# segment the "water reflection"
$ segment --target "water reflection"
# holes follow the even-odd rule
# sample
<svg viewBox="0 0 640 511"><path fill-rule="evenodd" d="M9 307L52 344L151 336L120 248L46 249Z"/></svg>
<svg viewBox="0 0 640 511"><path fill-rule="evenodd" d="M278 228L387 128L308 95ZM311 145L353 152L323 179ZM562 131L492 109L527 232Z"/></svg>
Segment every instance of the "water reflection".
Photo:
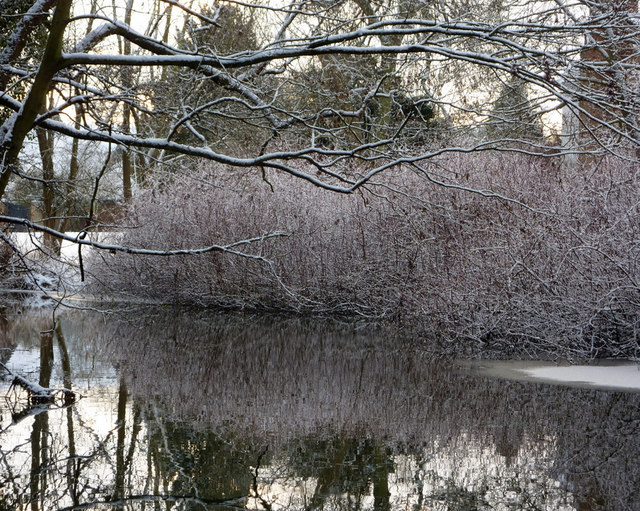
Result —
<svg viewBox="0 0 640 511"><path fill-rule="evenodd" d="M3 406L0 440L0 510L94 509L175 510L247 508L256 509L303 509L444 510L529 509L619 510L640 508L640 465L640 395L489 380L455 371L446 361L430 359L425 353L396 346L392 339L350 325L232 315L196 315L167 309L114 317L72 313L53 325L50 317L9 317L0 322L1 357L11 368L41 385L71 388L84 396L72 406L32 406L18 399ZM3 394L11 382L3 382Z"/></svg>

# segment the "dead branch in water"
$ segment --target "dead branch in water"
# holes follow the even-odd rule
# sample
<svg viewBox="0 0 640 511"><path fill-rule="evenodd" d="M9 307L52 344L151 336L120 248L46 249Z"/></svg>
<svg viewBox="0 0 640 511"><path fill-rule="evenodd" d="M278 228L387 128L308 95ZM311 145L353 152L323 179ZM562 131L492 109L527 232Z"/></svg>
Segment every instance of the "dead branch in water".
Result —
<svg viewBox="0 0 640 511"><path fill-rule="evenodd" d="M76 399L76 393L68 389L55 389L44 387L36 383L32 382L21 376L12 372L4 363L0 362L0 366L6 370L13 379L10 387L8 393L15 388L19 387L27 391L30 404L56 403L60 402L66 405L74 403Z"/></svg>

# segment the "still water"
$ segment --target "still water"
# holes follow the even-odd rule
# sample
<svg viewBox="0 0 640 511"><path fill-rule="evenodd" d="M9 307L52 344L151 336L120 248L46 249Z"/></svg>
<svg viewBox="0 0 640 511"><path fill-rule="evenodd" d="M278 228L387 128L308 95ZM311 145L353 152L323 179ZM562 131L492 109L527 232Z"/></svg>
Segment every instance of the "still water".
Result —
<svg viewBox="0 0 640 511"><path fill-rule="evenodd" d="M164 309L105 315L80 311L60 313L54 325L50 312L39 316L6 313L0 320L0 360L14 372L47 386L71 388L82 396L71 406L29 403L23 390L7 393L11 382L3 370L0 434L0 510L146 510L311 509L340 510L640 510L640 394L502 380L475 374L421 350L399 346L390 336L351 324L239 315L196 314Z"/></svg>

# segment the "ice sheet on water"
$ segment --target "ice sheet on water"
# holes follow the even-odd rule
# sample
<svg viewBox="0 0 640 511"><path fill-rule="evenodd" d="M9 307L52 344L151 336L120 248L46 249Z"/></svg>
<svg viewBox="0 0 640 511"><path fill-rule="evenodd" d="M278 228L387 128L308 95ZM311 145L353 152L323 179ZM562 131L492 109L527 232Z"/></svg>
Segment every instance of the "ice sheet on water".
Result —
<svg viewBox="0 0 640 511"><path fill-rule="evenodd" d="M640 365L633 363L622 365L619 364L607 366L577 365L575 366L542 366L521 370L531 377L548 381L568 383L582 383L594 386L607 388L632 389L640 390Z"/></svg>
<svg viewBox="0 0 640 511"><path fill-rule="evenodd" d="M585 387L640 392L640 363L632 361L616 360L606 360L582 365L560 364L541 361L475 361L462 364L468 369L486 376L522 381L552 383L577 387Z"/></svg>

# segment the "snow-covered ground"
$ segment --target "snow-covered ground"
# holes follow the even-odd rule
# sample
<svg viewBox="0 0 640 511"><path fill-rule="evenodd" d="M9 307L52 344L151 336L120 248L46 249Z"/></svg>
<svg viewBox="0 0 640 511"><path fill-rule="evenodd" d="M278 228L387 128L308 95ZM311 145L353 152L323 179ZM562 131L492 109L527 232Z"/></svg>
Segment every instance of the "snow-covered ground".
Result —
<svg viewBox="0 0 640 511"><path fill-rule="evenodd" d="M23 253L30 254L39 253L42 249L43 238L41 233L29 233L20 232L13 233L11 237L17 247L21 249ZM64 240L61 247L61 253L60 260L73 264L78 264L78 245L70 241ZM118 233L105 232L103 233L89 233L87 239L94 241L104 241L114 239ZM92 247L82 247L83 256L87 255L92 251ZM79 232L67 232L65 234L71 237L75 237L79 236Z"/></svg>
<svg viewBox="0 0 640 511"><path fill-rule="evenodd" d="M567 383L582 384L604 388L619 389L624 389L629 390L634 389L640 391L640 365L635 363L630 363L625 365L597 366L584 365L568 366L543 366L520 370L533 378L546 381Z"/></svg>
<svg viewBox="0 0 640 511"><path fill-rule="evenodd" d="M62 243L60 256L51 257L43 247L43 238L41 234L27 233L12 233L11 240L20 251L30 267L30 271L24 275L28 288L34 291L33 296L27 299L29 306L40 306L52 303L48 295L55 298L68 297L82 293L85 288L85 283L81 281L80 271L78 245L66 240ZM109 241L117 237L117 233L90 233L87 238L96 241ZM82 250L83 261L90 257L94 249L83 245ZM77 237L79 233L75 232L65 233L72 237Z"/></svg>

